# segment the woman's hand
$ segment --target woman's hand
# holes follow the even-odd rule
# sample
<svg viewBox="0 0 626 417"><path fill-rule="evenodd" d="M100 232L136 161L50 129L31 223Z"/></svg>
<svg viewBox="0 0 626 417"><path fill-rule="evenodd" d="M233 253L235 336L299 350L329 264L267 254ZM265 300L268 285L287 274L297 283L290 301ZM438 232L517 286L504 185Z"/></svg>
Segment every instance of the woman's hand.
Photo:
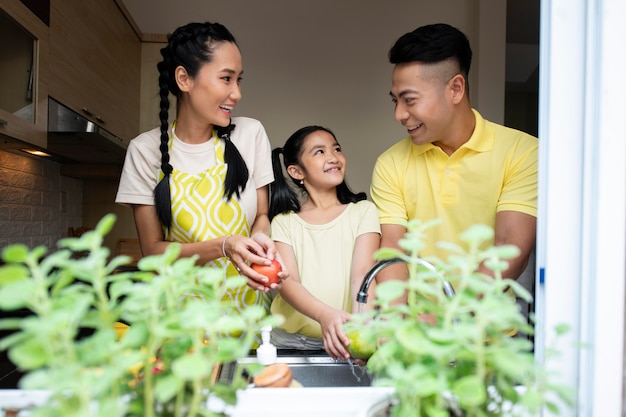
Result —
<svg viewBox="0 0 626 417"><path fill-rule="evenodd" d="M251 237L264 248L266 259L262 264L269 265L272 260L276 260L281 266L281 271L278 272L278 277L280 278L280 282L277 284L272 284L271 289L279 290L282 286L282 282L289 277L289 272L284 263L276 247L275 243L269 236L264 233L256 233Z"/></svg>
<svg viewBox="0 0 626 417"><path fill-rule="evenodd" d="M349 340L343 330L343 326L350 318L350 314L338 309L329 308L319 316L319 322L321 327L325 350L333 358L343 360L348 359L351 357L345 347L345 346L349 344Z"/></svg>
<svg viewBox="0 0 626 417"><path fill-rule="evenodd" d="M224 243L224 252L231 261L241 275L247 277L248 281L247 285L253 289L265 292L268 292L273 289L278 290L282 287L282 280L286 279L289 275L276 250L274 243L268 236L263 233L257 233L251 238L238 235L231 235ZM269 265L274 258L281 264L282 270L278 275L281 280L279 283L269 286L265 286L268 280L265 276L253 270L249 265L253 263Z"/></svg>

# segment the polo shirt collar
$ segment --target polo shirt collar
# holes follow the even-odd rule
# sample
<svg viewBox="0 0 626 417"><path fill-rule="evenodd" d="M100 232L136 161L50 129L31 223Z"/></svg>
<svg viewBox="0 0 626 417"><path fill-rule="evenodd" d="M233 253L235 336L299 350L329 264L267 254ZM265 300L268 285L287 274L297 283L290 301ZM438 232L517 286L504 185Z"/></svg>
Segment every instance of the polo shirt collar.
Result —
<svg viewBox="0 0 626 417"><path fill-rule="evenodd" d="M485 120L477 110L472 109L475 117L475 128L469 140L460 147L465 148L478 152L486 152L493 149L494 139L494 132L488 121ZM428 144L418 145L413 145L413 153L416 155L420 155L434 148L439 148L429 142ZM410 135L407 139L411 141Z"/></svg>
<svg viewBox="0 0 626 417"><path fill-rule="evenodd" d="M470 138L462 147L473 150L477 152L486 152L493 149L494 139L494 133L492 128L489 124L480 114L477 110L473 109L472 110L475 116L475 128Z"/></svg>

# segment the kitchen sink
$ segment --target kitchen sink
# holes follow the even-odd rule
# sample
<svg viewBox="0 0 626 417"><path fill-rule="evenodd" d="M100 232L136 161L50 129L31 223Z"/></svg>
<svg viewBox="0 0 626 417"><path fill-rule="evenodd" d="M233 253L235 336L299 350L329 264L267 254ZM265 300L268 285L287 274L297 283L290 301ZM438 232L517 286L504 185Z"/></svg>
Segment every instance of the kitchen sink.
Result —
<svg viewBox="0 0 626 417"><path fill-rule="evenodd" d="M290 368L292 372L294 380L298 382L304 387L364 387L372 385L372 376L367 371L365 367L358 365L351 361L336 360L328 356L324 356L314 355L310 356L304 355L292 356L278 356L276 363L286 363ZM257 362L256 356L250 356L229 364L223 365L218 378L220 382L229 383L233 378L234 372L240 372L248 364Z"/></svg>
<svg viewBox="0 0 626 417"><path fill-rule="evenodd" d="M365 386L371 386L372 381L371 376L364 367L357 365L352 362L329 363L293 363L289 364L294 379L303 385L303 387L342 387Z"/></svg>

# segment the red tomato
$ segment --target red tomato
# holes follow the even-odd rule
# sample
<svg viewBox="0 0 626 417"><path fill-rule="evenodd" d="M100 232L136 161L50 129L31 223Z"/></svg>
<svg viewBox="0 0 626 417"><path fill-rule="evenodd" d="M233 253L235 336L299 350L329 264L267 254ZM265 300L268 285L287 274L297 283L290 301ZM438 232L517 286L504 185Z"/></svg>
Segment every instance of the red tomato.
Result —
<svg viewBox="0 0 626 417"><path fill-rule="evenodd" d="M267 277L268 281L263 284L268 288L271 284L280 282L279 276L278 278L278 274L282 269L280 263L273 259L271 265L257 264L251 264L251 268L255 271Z"/></svg>
<svg viewBox="0 0 626 417"><path fill-rule="evenodd" d="M158 362L153 366L152 370L152 374L156 375L157 374L161 373L164 369L164 367L163 363L159 362Z"/></svg>

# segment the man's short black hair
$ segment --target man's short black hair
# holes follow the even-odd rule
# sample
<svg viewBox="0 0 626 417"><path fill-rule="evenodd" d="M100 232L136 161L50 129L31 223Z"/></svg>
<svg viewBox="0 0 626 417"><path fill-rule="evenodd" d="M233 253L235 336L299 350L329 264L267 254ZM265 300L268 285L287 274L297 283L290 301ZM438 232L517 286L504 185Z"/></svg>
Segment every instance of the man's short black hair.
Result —
<svg viewBox="0 0 626 417"><path fill-rule="evenodd" d="M442 23L437 23L420 27L400 37L391 48L388 55L390 63L397 64L418 61L426 63L436 63L452 58L458 62L460 70L467 80L470 68L472 56L472 52L469 41L465 34L456 28L450 25Z"/></svg>

